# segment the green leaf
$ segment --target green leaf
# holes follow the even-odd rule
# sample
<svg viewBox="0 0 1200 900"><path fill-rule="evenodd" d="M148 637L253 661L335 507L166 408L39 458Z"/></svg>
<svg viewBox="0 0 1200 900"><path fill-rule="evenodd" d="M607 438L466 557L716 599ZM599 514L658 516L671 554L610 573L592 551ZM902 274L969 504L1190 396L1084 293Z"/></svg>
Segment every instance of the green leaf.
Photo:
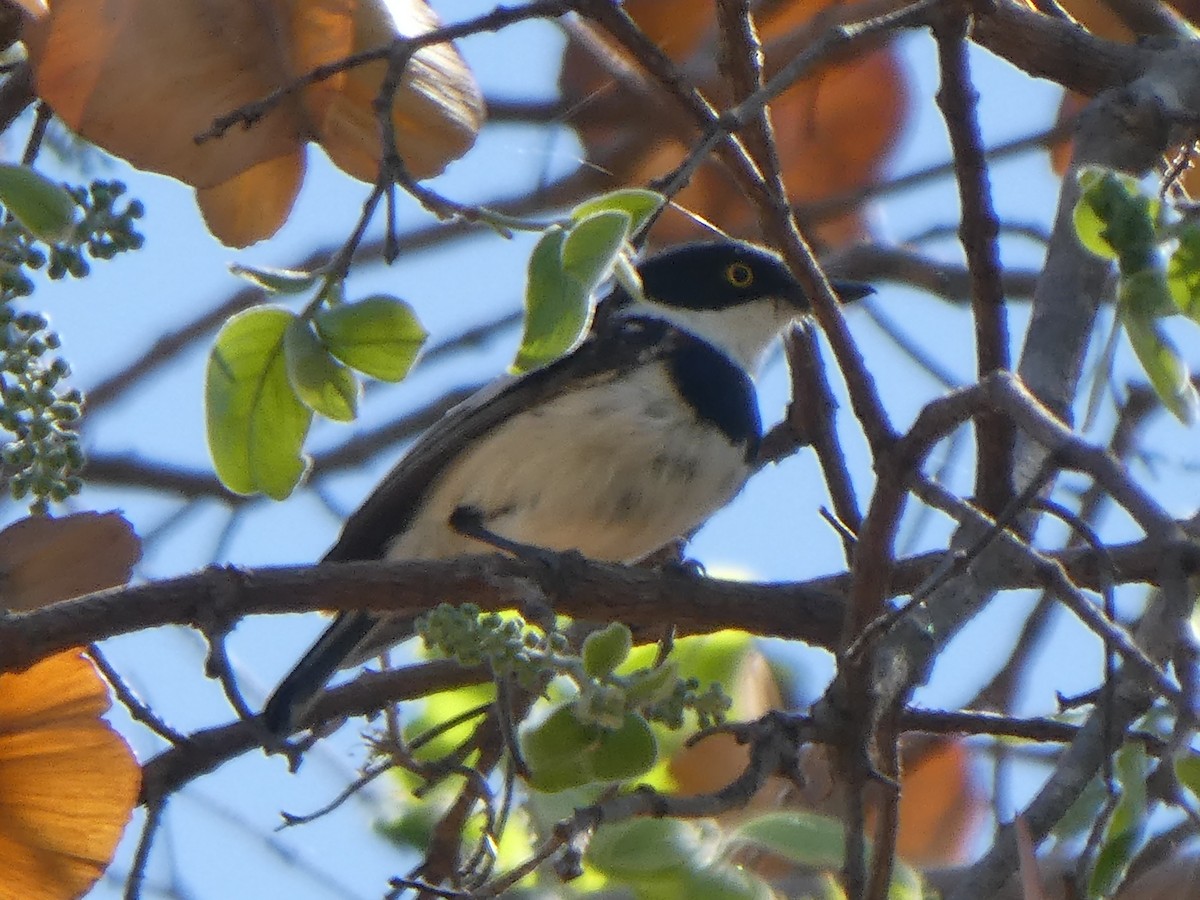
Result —
<svg viewBox="0 0 1200 900"><path fill-rule="evenodd" d="M307 462L300 454L313 414L297 397L288 379L283 347L285 333L295 318L289 311L275 307L255 307L229 319L216 338L207 366L205 402L208 444L217 475L230 490L240 494L262 493L279 500L288 496L303 475Z"/></svg>
<svg viewBox="0 0 1200 900"><path fill-rule="evenodd" d="M1193 424L1200 412L1200 398L1191 383L1189 370L1176 349L1159 327L1156 320L1125 312L1120 317L1137 357L1164 406L1184 424Z"/></svg>
<svg viewBox="0 0 1200 900"><path fill-rule="evenodd" d="M522 753L527 763L535 770L540 767L559 765L564 759L579 757L594 748L601 732L597 726L581 722L568 703L553 711L541 722L525 730L521 738Z"/></svg>
<svg viewBox="0 0 1200 900"><path fill-rule="evenodd" d="M1126 175L1103 169L1089 168L1080 173L1081 195L1074 211L1075 228L1081 242L1089 251L1102 258L1119 260L1123 274L1132 274L1155 264L1157 253L1156 223L1161 204L1143 194L1136 180Z"/></svg>
<svg viewBox="0 0 1200 900"><path fill-rule="evenodd" d="M676 819L667 818L655 819L644 818L600 827L594 835L586 853L587 862L609 877L635 882L671 874L677 870L696 866L703 848L700 833L694 826Z"/></svg>
<svg viewBox="0 0 1200 900"><path fill-rule="evenodd" d="M356 417L360 390L359 382L350 371L333 358L306 321L297 318L292 320L285 332L284 353L288 378L297 396L309 408L335 421L351 421Z"/></svg>
<svg viewBox="0 0 1200 900"><path fill-rule="evenodd" d="M229 266L231 273L272 294L298 294L309 290L316 286L323 273L267 267L257 267L234 263Z"/></svg>
<svg viewBox="0 0 1200 900"><path fill-rule="evenodd" d="M331 354L351 368L377 379L391 382L400 381L407 375L428 335L409 304L389 296L377 295L358 301L322 310L313 318L316 329Z"/></svg>
<svg viewBox="0 0 1200 900"><path fill-rule="evenodd" d="M596 780L617 781L635 777L648 771L656 762L658 753L657 740L649 724L639 713L627 713L620 728L613 731L601 731L597 746L591 751L592 767Z"/></svg>
<svg viewBox="0 0 1200 900"><path fill-rule="evenodd" d="M651 190L636 188L618 190L592 198L576 206L570 213L571 220L578 222L596 213L610 211L622 211L629 217L628 234L634 234L656 210L665 203L665 197L661 194Z"/></svg>
<svg viewBox="0 0 1200 900"><path fill-rule="evenodd" d="M562 267L567 276L578 282L588 297L610 273L625 244L629 232L630 218L627 213L615 210L596 213L580 221L569 230L561 249Z"/></svg>
<svg viewBox="0 0 1200 900"><path fill-rule="evenodd" d="M1099 851L1089 881L1088 896L1096 898L1109 897L1120 883L1132 858L1138 842L1138 835L1127 831L1116 835L1111 839L1106 839Z"/></svg>
<svg viewBox="0 0 1200 900"><path fill-rule="evenodd" d="M1178 236L1178 244L1172 253L1167 265L1167 278L1170 291L1179 311L1195 322L1200 323L1200 227L1189 225L1181 230Z"/></svg>
<svg viewBox="0 0 1200 900"><path fill-rule="evenodd" d="M1200 798L1200 755L1193 753L1188 753L1175 760L1174 765L1176 776L1180 783L1184 785L1196 798Z"/></svg>
<svg viewBox="0 0 1200 900"><path fill-rule="evenodd" d="M757 817L743 824L734 832L732 839L740 843L749 843L768 850L792 862L817 868L837 869L841 866L844 853L843 825L835 819L808 812L795 811L771 813Z"/></svg>
<svg viewBox="0 0 1200 900"><path fill-rule="evenodd" d="M732 841L743 844L751 844L767 850L792 862L819 869L838 870L842 865L844 853L844 833L842 823L835 819L803 811L770 813L757 817L741 825L732 836ZM915 870L896 860L888 895L891 900L921 900L923 889L921 878Z"/></svg>
<svg viewBox="0 0 1200 900"><path fill-rule="evenodd" d="M632 633L628 627L620 623L612 623L606 627L592 632L584 639L581 655L585 672L593 678L603 678L608 676L627 659L632 648Z"/></svg>
<svg viewBox="0 0 1200 900"><path fill-rule="evenodd" d="M588 292L563 269L562 252L567 233L559 226L553 226L544 233L531 254L527 275L524 330L521 344L512 367L515 372L522 372L543 365L560 356L574 345L586 324L588 308Z"/></svg>
<svg viewBox="0 0 1200 900"><path fill-rule="evenodd" d="M1122 314L1131 314L1145 320L1173 316L1179 314L1179 308L1172 295L1166 273L1162 267L1156 265L1128 275L1121 275L1118 293L1118 311Z"/></svg>
<svg viewBox="0 0 1200 900"><path fill-rule="evenodd" d="M1106 827L1104 838L1099 849L1089 882L1088 893L1090 897L1109 897L1122 881L1145 832L1149 809L1146 781L1150 765L1144 749L1140 744L1132 744L1119 751L1116 760L1116 772L1121 791L1120 799Z"/></svg>
<svg viewBox="0 0 1200 900"><path fill-rule="evenodd" d="M777 896L761 878L731 864L719 862L699 869L690 868L679 872L679 897L683 900L771 900ZM655 884L645 896L657 900L663 896L662 892L653 890Z"/></svg>
<svg viewBox="0 0 1200 900"><path fill-rule="evenodd" d="M69 237L75 223L76 203L70 194L62 185L54 183L28 166L13 164L0 164L0 203L27 229L38 238L49 243L59 242Z"/></svg>

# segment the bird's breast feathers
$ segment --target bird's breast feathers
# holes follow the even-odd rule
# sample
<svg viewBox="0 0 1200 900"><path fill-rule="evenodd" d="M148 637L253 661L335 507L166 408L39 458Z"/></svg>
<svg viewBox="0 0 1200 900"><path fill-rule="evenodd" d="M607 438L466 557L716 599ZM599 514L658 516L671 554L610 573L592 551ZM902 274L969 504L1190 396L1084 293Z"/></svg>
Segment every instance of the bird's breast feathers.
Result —
<svg viewBox="0 0 1200 900"><path fill-rule="evenodd" d="M554 550L576 550L593 559L632 562L647 556L676 537L692 530L739 492L749 474L748 449L757 438L757 407L743 411L749 419L735 435L729 426L720 427L684 399L678 377L667 362L660 360L614 376L598 378L512 416L460 454L431 485L420 511L388 547L388 558L443 558L487 549L451 530L447 522L455 509L464 506L479 509L486 527L509 539Z"/></svg>

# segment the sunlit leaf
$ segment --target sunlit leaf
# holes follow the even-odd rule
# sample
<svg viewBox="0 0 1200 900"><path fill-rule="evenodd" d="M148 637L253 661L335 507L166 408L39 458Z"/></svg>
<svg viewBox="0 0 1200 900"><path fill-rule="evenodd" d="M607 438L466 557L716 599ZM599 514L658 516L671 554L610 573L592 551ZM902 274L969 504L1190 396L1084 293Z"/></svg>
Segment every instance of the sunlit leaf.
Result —
<svg viewBox="0 0 1200 900"><path fill-rule="evenodd" d="M629 217L628 234L634 234L644 223L665 201L664 196L654 191L638 188L627 188L618 190L592 198L576 206L569 215L572 220L579 222L597 213L611 211L624 212Z"/></svg>
<svg viewBox="0 0 1200 900"><path fill-rule="evenodd" d="M297 397L312 410L335 421L351 421L356 417L360 386L353 374L333 358L307 322L297 318L292 320L285 331L284 352L289 381Z"/></svg>
<svg viewBox="0 0 1200 900"><path fill-rule="evenodd" d="M230 490L243 494L263 493L277 500L289 495L305 471L306 462L300 453L311 422L312 411L297 398L288 378L284 352L284 335L295 318L289 311L274 307L257 307L232 317L220 331L210 354L206 378L206 417L208 444L217 475Z"/></svg>
<svg viewBox="0 0 1200 900"><path fill-rule="evenodd" d="M315 326L329 352L348 366L373 378L391 382L400 381L408 374L428 334L417 318L411 306L403 301L389 296L377 295L351 303L345 303L322 310L313 318Z"/></svg>
<svg viewBox="0 0 1200 900"><path fill-rule="evenodd" d="M75 221L76 203L62 185L53 182L28 166L15 164L0 164L0 204L34 235L47 242L61 241L70 235Z"/></svg>
<svg viewBox="0 0 1200 900"><path fill-rule="evenodd" d="M102 718L110 704L106 686L83 655L73 651L47 658L20 674L0 674L0 870L3 874L0 895L25 900L66 900L84 895L106 869L137 800L141 771L127 745Z"/></svg>
<svg viewBox="0 0 1200 900"><path fill-rule="evenodd" d="M584 288L563 269L562 252L567 233L561 227L553 226L546 231L533 250L528 266L525 300L524 334L512 369L519 372L529 370L559 357L573 345L580 335L587 321L588 295Z"/></svg>
<svg viewBox="0 0 1200 900"><path fill-rule="evenodd" d="M595 213L579 221L569 230L561 250L563 271L579 283L589 296L611 272L618 255L625 244L629 232L630 218L624 211L614 210Z"/></svg>

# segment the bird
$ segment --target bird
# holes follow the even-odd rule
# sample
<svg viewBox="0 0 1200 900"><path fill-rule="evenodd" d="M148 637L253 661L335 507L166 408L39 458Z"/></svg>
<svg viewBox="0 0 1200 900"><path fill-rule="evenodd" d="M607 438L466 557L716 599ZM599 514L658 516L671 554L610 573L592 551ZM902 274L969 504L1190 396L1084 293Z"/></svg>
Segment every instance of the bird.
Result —
<svg viewBox="0 0 1200 900"><path fill-rule="evenodd" d="M492 383L454 408L420 436L377 488L349 518L323 561L443 559L496 550L478 532L523 546L552 551L575 551L593 560L634 564L694 530L737 495L751 474L763 430L753 380L773 342L784 330L811 312L808 296L782 259L768 249L746 242L724 239L686 243L649 255L637 265L644 295L635 299L618 282L600 308L613 309L573 351L543 367ZM356 610L339 614L274 691L261 716L274 735L291 734L337 670L366 661L411 634L412 618ZM834 281L834 291L844 303L872 293L870 286Z"/></svg>

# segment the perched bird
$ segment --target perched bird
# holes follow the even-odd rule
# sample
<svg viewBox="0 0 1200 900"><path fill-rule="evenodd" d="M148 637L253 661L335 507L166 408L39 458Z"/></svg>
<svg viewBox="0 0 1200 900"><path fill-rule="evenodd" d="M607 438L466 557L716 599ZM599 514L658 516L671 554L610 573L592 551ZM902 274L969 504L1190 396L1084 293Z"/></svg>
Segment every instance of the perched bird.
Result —
<svg viewBox="0 0 1200 900"><path fill-rule="evenodd" d="M750 473L762 433L753 377L773 339L811 308L803 290L779 257L754 245L729 240L681 245L649 257L638 265L645 298L633 303L621 287L614 288L617 312L571 353L540 369L490 385L458 406L423 434L364 504L349 519L325 561L439 559L492 550L455 524L467 516L491 534L524 545L558 551L574 550L596 560L633 563L691 532L739 492ZM337 669L365 661L411 633L411 619L364 612L341 613L275 691L263 711L266 724L275 734L289 733ZM842 301L857 299L871 290L858 284L836 284Z"/></svg>

